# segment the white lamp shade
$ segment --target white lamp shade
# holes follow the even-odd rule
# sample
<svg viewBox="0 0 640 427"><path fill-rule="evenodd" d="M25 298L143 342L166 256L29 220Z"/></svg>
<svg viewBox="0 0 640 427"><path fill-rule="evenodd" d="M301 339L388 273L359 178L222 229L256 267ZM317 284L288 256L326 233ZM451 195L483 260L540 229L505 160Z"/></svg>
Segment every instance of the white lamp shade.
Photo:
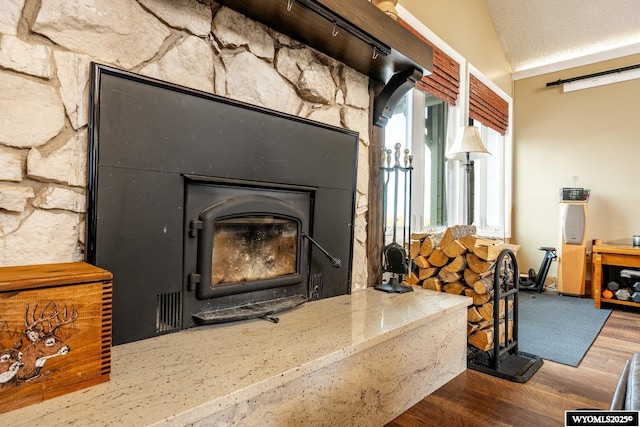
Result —
<svg viewBox="0 0 640 427"><path fill-rule="evenodd" d="M486 157L491 155L483 143L480 137L479 129L474 126L466 126L459 129L453 144L449 150L445 154L448 159L466 161L467 157L469 153L469 159L476 159L482 157Z"/></svg>

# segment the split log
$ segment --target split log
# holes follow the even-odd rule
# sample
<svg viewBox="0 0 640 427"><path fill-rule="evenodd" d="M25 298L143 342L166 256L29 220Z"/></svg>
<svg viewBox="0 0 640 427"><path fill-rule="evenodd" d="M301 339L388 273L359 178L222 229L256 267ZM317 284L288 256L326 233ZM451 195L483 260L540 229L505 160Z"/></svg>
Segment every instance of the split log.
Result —
<svg viewBox="0 0 640 427"><path fill-rule="evenodd" d="M417 275L413 272L412 272L408 275L404 276L404 278L403 282L409 285L417 285L420 281L420 280Z"/></svg>
<svg viewBox="0 0 640 427"><path fill-rule="evenodd" d="M463 255L459 255L451 260L448 264L443 267L443 269L448 270L446 271L458 273L464 271L467 266L467 261L465 256Z"/></svg>
<svg viewBox="0 0 640 427"><path fill-rule="evenodd" d="M494 305L492 302L488 302L479 307L478 306L478 311L482 318L487 321L492 322L493 320L493 309Z"/></svg>
<svg viewBox="0 0 640 427"><path fill-rule="evenodd" d="M488 271L492 268L494 263L482 260L478 256L473 253L467 253L466 256L468 265L470 269L477 273L483 273Z"/></svg>
<svg viewBox="0 0 640 427"><path fill-rule="evenodd" d="M481 321L474 323L467 322L467 335L468 337L473 333L481 329L489 327L489 323L484 320L481 320Z"/></svg>
<svg viewBox="0 0 640 427"><path fill-rule="evenodd" d="M468 322L475 323L479 322L483 320L483 316L479 313L478 308L479 307L473 306L469 306L467 314L467 318Z"/></svg>
<svg viewBox="0 0 640 427"><path fill-rule="evenodd" d="M491 297L493 297L494 291L494 284L493 275L482 278L476 281L472 286L474 290L479 294L490 294Z"/></svg>
<svg viewBox="0 0 640 427"><path fill-rule="evenodd" d="M439 278L435 277L430 277L432 278L425 279L422 283L423 288L425 289L434 290L442 293L443 283Z"/></svg>
<svg viewBox="0 0 640 427"><path fill-rule="evenodd" d="M429 263L433 266L438 267L442 267L445 265L449 262L449 257L448 257L443 253L441 249L437 248L435 248L429 256L428 259Z"/></svg>
<svg viewBox="0 0 640 427"><path fill-rule="evenodd" d="M425 269L431 267L431 265L426 257L422 255L418 255L413 258L414 263L420 268Z"/></svg>
<svg viewBox="0 0 640 427"><path fill-rule="evenodd" d="M466 253L468 250L459 240L455 240L442 249L445 255L446 255L450 258L455 258Z"/></svg>
<svg viewBox="0 0 640 427"><path fill-rule="evenodd" d="M468 342L472 345L480 349L480 350L487 351L493 348L493 344L494 332L493 325L480 329L472 333L468 338ZM505 340L505 328L504 323L500 323L498 327L499 335L501 343ZM508 334L509 340L513 335L513 322L509 322L509 330Z"/></svg>
<svg viewBox="0 0 640 427"><path fill-rule="evenodd" d="M468 337L477 330L479 329L479 328L478 324L474 323L469 323L468 321L467 326L467 337Z"/></svg>
<svg viewBox="0 0 640 427"><path fill-rule="evenodd" d="M447 292L448 293L457 295L461 295L467 287L462 284L458 282L454 282L452 283L448 283L443 286L443 291Z"/></svg>
<svg viewBox="0 0 640 427"><path fill-rule="evenodd" d="M479 349L483 351L487 351L493 347L493 336L494 338L493 326L491 326L478 330L472 333L468 338L468 343Z"/></svg>
<svg viewBox="0 0 640 427"><path fill-rule="evenodd" d="M475 272L469 268L465 268L463 275L464 277L465 283L467 283L467 285L472 287L476 281L480 279L480 274ZM466 256L465 259L466 261Z"/></svg>
<svg viewBox="0 0 640 427"><path fill-rule="evenodd" d="M469 297L473 298L473 304L477 306L480 306L486 303L490 300L490 295L488 294L479 294L472 289L467 287L464 291L465 295Z"/></svg>
<svg viewBox="0 0 640 427"><path fill-rule="evenodd" d="M418 276L419 280L424 280L432 277L436 275L437 274L439 269L435 267L430 267L428 268L419 268L418 272Z"/></svg>
<svg viewBox="0 0 640 427"><path fill-rule="evenodd" d="M490 269L482 273L477 273L467 267L465 269L463 274L467 285L472 286L477 281L485 277L492 276L494 272L493 268Z"/></svg>
<svg viewBox="0 0 640 427"><path fill-rule="evenodd" d="M438 276L443 282L447 283L451 283L458 282L462 279L462 275L459 273L454 272L450 272L445 269L441 269L438 274Z"/></svg>
<svg viewBox="0 0 640 427"><path fill-rule="evenodd" d="M490 238L486 238L480 237L473 235L468 235L470 236L465 236L459 239L462 244L472 253L476 247L485 246L489 246L491 245L503 243L503 241L498 239Z"/></svg>
<svg viewBox="0 0 640 427"><path fill-rule="evenodd" d="M500 239L494 238L486 238L474 236L466 236L458 240L467 248L469 252L472 252L484 261L492 261L496 260L502 250L509 249L516 253L520 250L520 245L509 244Z"/></svg>
<svg viewBox="0 0 640 427"><path fill-rule="evenodd" d="M503 250L508 249L515 253L519 251L521 245L516 245L504 243L488 246L477 246L471 251L481 259L485 261L495 261Z"/></svg>
<svg viewBox="0 0 640 427"><path fill-rule="evenodd" d="M420 254L426 257L428 257L434 249L435 249L442 238L444 232L439 232L437 233L429 234L422 240L422 244L420 250Z"/></svg>
<svg viewBox="0 0 640 427"><path fill-rule="evenodd" d="M494 303L489 301L488 303L484 304L478 308L478 312L484 320L493 321L493 317ZM506 314L505 311L505 300L501 299L499 302L499 319L504 319ZM508 304L508 313L513 309L513 300L509 300Z"/></svg>
<svg viewBox="0 0 640 427"><path fill-rule="evenodd" d="M412 232L410 236L410 239L413 240L420 240L420 241L427 237L430 233L422 232L423 233Z"/></svg>
<svg viewBox="0 0 640 427"><path fill-rule="evenodd" d="M420 248L422 242L419 240L412 240L410 241L409 250L409 255L412 259L419 255Z"/></svg>
<svg viewBox="0 0 640 427"><path fill-rule="evenodd" d="M445 247L455 240L460 239L464 237L476 234L476 227L472 225L454 225L446 229L437 247L443 248Z"/></svg>

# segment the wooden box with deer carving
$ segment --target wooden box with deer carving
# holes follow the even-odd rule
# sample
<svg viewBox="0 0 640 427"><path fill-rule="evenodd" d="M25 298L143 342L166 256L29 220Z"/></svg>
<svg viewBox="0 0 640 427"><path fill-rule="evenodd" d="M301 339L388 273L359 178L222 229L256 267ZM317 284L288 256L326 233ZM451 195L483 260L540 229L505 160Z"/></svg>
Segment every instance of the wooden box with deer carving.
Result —
<svg viewBox="0 0 640 427"><path fill-rule="evenodd" d="M5 412L110 380L112 276L110 272L82 262L72 263L9 267L0 268L0 413Z"/></svg>

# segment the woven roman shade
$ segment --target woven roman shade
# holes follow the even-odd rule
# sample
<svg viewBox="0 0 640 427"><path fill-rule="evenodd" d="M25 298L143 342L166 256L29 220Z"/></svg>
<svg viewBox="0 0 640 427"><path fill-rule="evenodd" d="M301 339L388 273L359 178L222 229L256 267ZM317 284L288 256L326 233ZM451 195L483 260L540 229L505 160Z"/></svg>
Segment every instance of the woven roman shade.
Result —
<svg viewBox="0 0 640 427"><path fill-rule="evenodd" d="M455 105L459 93L460 77L460 68L459 64L414 29L402 19L398 18L397 22L410 31L433 49L433 70L432 74L425 76L416 84L416 88L428 93L452 105Z"/></svg>
<svg viewBox="0 0 640 427"><path fill-rule="evenodd" d="M498 95L484 84L476 77L470 73L469 86L469 117L499 132L504 135L508 126L509 112L509 107L508 102Z"/></svg>

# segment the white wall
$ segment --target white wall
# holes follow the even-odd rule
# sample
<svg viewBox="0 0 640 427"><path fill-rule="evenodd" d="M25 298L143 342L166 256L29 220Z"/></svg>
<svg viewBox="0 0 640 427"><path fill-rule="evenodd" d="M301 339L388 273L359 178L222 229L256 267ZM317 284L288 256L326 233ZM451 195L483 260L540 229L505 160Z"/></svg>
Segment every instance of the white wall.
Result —
<svg viewBox="0 0 640 427"><path fill-rule="evenodd" d="M519 257L521 268L538 267L543 254L535 249L540 246L558 246L560 241L559 210L559 187L581 187L592 189L588 210L587 240L600 239L606 242L631 243L631 235L640 233L640 190L638 176L640 172L640 146L638 126L640 111L640 79L572 92L563 93L561 86L546 87L545 83L635 64L640 61L640 55L624 58L516 81L514 87L515 125L514 241L524 247ZM556 271L557 263L553 263L552 274Z"/></svg>

